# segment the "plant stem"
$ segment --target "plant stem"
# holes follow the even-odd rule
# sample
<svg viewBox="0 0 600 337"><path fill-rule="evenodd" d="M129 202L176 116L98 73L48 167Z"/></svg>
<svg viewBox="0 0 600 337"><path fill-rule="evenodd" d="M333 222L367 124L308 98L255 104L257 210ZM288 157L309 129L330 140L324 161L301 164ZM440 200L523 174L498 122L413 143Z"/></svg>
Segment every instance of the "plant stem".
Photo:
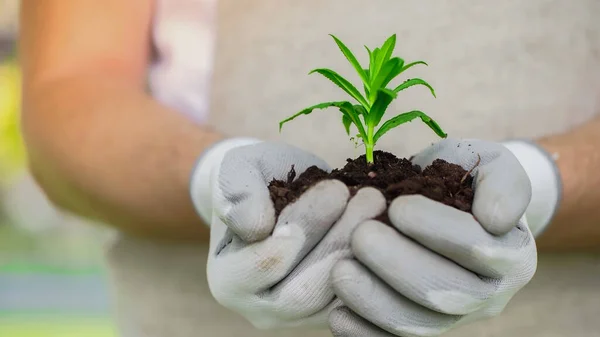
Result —
<svg viewBox="0 0 600 337"><path fill-rule="evenodd" d="M367 133L367 138L365 143L366 153L366 160L368 164L373 164L374 162L373 154L374 144L373 140L374 132L374 126L368 126Z"/></svg>
<svg viewBox="0 0 600 337"><path fill-rule="evenodd" d="M368 143L365 144L366 148L366 160L368 164L372 164L374 163L373 152L373 145Z"/></svg>

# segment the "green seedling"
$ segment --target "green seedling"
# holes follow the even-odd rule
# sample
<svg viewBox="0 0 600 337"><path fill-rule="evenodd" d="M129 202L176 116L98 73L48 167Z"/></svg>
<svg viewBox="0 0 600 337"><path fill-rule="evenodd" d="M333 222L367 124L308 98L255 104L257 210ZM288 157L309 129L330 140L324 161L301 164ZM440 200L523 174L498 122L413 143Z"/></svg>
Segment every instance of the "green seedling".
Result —
<svg viewBox="0 0 600 337"><path fill-rule="evenodd" d="M355 103L348 101L340 101L320 103L307 108L284 120L279 123L280 132L284 124L302 115L310 114L313 110L333 107L339 109L342 114L342 122L347 134L350 135L350 129L353 124L358 132L355 139L361 139L365 146L366 159L369 164L374 164L373 151L378 140L390 130L400 125L419 118L439 136L443 138L447 136L437 123L422 111L415 110L399 114L380 124L385 113L391 102L397 98L399 92L415 85L421 85L427 87L435 98L435 90L424 80L417 78L409 79L394 87L387 87L395 78L413 66L421 64L428 65L422 61L418 61L406 64L402 58L392 56L396 43L396 35L394 34L386 40L382 46L371 51L368 47L365 46L369 56L369 65L367 69L363 68L351 51L334 35L330 35L335 41L341 51L356 71L362 81L363 94L351 83L333 70L322 68L312 70L309 74L317 73L322 75L338 86L354 99Z"/></svg>

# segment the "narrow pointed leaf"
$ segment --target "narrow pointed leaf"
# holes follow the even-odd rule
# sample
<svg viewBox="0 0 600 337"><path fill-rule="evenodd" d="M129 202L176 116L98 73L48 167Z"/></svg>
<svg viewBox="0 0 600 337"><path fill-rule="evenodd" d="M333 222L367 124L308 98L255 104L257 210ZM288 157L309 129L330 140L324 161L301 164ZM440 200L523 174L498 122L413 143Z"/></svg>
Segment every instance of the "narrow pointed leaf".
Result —
<svg viewBox="0 0 600 337"><path fill-rule="evenodd" d="M326 102L314 105L305 109L304 109L297 113L283 120L279 124L279 128L280 132L285 123L289 122L302 115L307 115L313 112L313 110L320 109L324 109L332 107L341 108L342 106L349 105L351 106L351 103L346 101L337 101L335 102Z"/></svg>
<svg viewBox="0 0 600 337"><path fill-rule="evenodd" d="M373 54L373 53L366 45L364 46L368 53L369 59L369 67L366 69L365 69L369 78L369 85L372 78L373 66L375 64L375 60Z"/></svg>
<svg viewBox="0 0 600 337"><path fill-rule="evenodd" d="M377 90L381 88L385 88L385 82L391 73L394 72L399 71L398 66L401 70L401 66L402 60L399 58L395 57L386 62L382 67L376 77L371 84L371 97L377 95Z"/></svg>
<svg viewBox="0 0 600 337"><path fill-rule="evenodd" d="M338 108L342 112L343 116L343 123L348 133L349 131L349 126L346 126L347 120L350 120L357 128L360 133L364 138L366 134L365 131L364 126L360 120L358 113L350 102L346 101L337 101L333 102L326 102L314 105L303 110L283 120L279 123L279 127L280 133L284 124L302 115L306 115L310 114L313 110L320 109L324 109L332 107ZM364 109L361 105L356 105L362 109Z"/></svg>
<svg viewBox="0 0 600 337"><path fill-rule="evenodd" d="M361 136L366 137L366 132L363 124L360 119L359 115L366 111L365 108L360 105L355 105L353 106L349 104L345 104L339 109L346 115L347 115L352 122L356 127L358 131Z"/></svg>
<svg viewBox="0 0 600 337"><path fill-rule="evenodd" d="M359 105L354 105L353 107L357 115L367 115L367 111L366 110L363 106Z"/></svg>
<svg viewBox="0 0 600 337"><path fill-rule="evenodd" d="M400 58L398 58L400 61L398 65L396 65L394 69L390 72L381 85L384 89L387 85L403 71L404 60Z"/></svg>
<svg viewBox="0 0 600 337"><path fill-rule="evenodd" d="M355 69L364 83L368 83L368 79L367 74L362 67L354 55L345 44L341 41L335 36L331 34L330 35L335 41L339 48L342 52L346 58L352 65Z"/></svg>
<svg viewBox="0 0 600 337"><path fill-rule="evenodd" d="M310 72L309 75L316 72L322 75L344 90L347 93L359 102L359 103L367 108L369 107L369 103L367 101L357 89L351 83L335 72L329 69L320 68L322 69L316 69Z"/></svg>
<svg viewBox="0 0 600 337"><path fill-rule="evenodd" d="M382 125L379 129L374 136L374 143L382 136L390 130L400 125L411 121L417 118L419 118L435 132L439 136L446 139L447 135L436 122L427 115L420 111L415 110L409 112L403 113L394 117L382 124Z"/></svg>
<svg viewBox="0 0 600 337"><path fill-rule="evenodd" d="M365 97L369 97L370 95L370 82L369 73L369 69L363 69L364 72L367 79L363 84L364 94L365 92Z"/></svg>
<svg viewBox="0 0 600 337"><path fill-rule="evenodd" d="M387 109L389 105L397 95L392 91L388 89L379 89L375 100L367 117L367 125L377 126L380 122Z"/></svg>
<svg viewBox="0 0 600 337"><path fill-rule="evenodd" d="M380 67L377 62L378 61L378 57L380 50L379 48L375 48L370 54L369 75L370 81L372 81L376 77Z"/></svg>
<svg viewBox="0 0 600 337"><path fill-rule="evenodd" d="M350 127L352 124L353 123L349 116L347 114L343 114L342 119L343 124L345 128L347 135L350 135Z"/></svg>
<svg viewBox="0 0 600 337"><path fill-rule="evenodd" d="M430 91L433 96L436 97L435 91L434 90L431 85L430 85L425 81L421 79L416 78L414 79L410 79L401 84L394 89L393 91L397 93L412 86L417 85L423 85L427 87Z"/></svg>
<svg viewBox="0 0 600 337"><path fill-rule="evenodd" d="M390 60L392 54L394 50L396 43L396 34L394 34L387 39L382 46L380 56L379 54L380 59L378 63L383 64L389 60Z"/></svg>
<svg viewBox="0 0 600 337"><path fill-rule="evenodd" d="M428 64L426 62L422 61L418 61L407 64L402 70L402 72L403 72L412 67L419 64L424 64L422 65L428 66Z"/></svg>

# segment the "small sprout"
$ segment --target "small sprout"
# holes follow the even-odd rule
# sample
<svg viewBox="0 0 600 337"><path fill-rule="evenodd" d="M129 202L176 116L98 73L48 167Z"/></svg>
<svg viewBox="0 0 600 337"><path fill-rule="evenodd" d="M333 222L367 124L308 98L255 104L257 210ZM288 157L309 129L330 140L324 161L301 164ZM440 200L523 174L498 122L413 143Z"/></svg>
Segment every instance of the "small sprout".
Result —
<svg viewBox="0 0 600 337"><path fill-rule="evenodd" d="M395 87L387 87L395 78L413 66L421 64L428 65L423 61L418 61L406 64L402 58L392 56L396 43L396 35L394 34L386 40L382 46L372 51L365 46L369 56L369 65L367 69L363 68L353 54L337 37L330 35L346 58L352 65L361 79L363 89L362 93L351 83L333 70L322 68L312 70L309 74L316 73L320 74L328 79L348 94L356 102L344 101L327 102L314 105L303 110L280 122L279 126L280 132L284 124L302 115L306 115L317 109L336 108L342 113L342 123L348 136L352 125L359 131L356 138L352 137L350 141L356 141L360 138L365 146L366 159L369 164L374 164L373 150L378 140L391 129L418 118L427 125L440 137L444 138L448 136L436 122L423 112L415 110L399 114L380 124L385 113L392 101L397 98L399 92L415 85L421 85L427 87L433 96L436 97L434 89L424 80L417 78L408 79Z"/></svg>

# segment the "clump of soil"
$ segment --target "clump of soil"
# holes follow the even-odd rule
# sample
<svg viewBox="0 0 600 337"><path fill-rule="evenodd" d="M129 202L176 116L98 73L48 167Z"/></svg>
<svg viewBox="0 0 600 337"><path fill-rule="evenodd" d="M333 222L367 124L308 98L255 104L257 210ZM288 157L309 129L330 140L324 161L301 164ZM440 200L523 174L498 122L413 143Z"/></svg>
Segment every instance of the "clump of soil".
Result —
<svg viewBox="0 0 600 337"><path fill-rule="evenodd" d="M272 179L268 186L277 216L289 204L298 199L308 188L325 179L338 179L349 187L352 195L363 187L369 186L379 189L385 197L389 205L395 198L401 195L420 194L431 199L470 213L474 195L472 184L473 178L468 171L457 165L438 159L424 169L411 163L407 158L398 158L389 152L379 151L374 151L374 165L368 165L364 155L354 159L347 159L346 165L340 169L336 169L329 173L315 166L310 167L296 178L296 172L292 166L286 181ZM387 213L383 213L378 219L388 223Z"/></svg>

